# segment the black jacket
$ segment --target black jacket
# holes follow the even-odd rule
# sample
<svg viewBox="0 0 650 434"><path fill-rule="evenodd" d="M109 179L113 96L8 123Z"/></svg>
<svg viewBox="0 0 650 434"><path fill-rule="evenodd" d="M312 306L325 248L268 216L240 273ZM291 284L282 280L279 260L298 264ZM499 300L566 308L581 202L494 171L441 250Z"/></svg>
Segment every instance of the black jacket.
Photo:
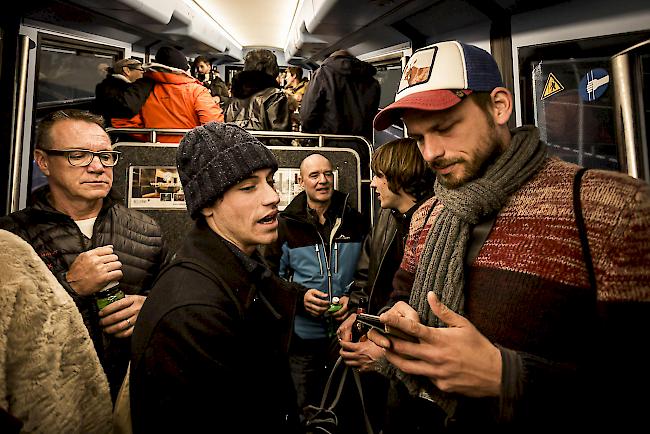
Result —
<svg viewBox="0 0 650 434"><path fill-rule="evenodd" d="M234 249L208 227L204 220L200 219L168 268L161 273L140 313L133 337L130 386L132 415L134 432L222 432L227 433L292 432L295 427L284 418L288 414L295 423L295 399L286 356L293 317L299 296L264 266Z"/></svg>
<svg viewBox="0 0 650 434"><path fill-rule="evenodd" d="M370 233L365 239L355 274L354 290L350 297L354 307L358 302L360 297L365 297L367 313L378 314L381 309L391 305L400 300L408 302L408 299L398 297L393 293L392 284L394 274L399 269L404 252L404 247L409 230L410 222L413 214L426 199L425 198L415 204L404 214L392 209L380 209L379 215Z"/></svg>
<svg viewBox="0 0 650 434"><path fill-rule="evenodd" d="M396 248L397 229L398 223L391 210L381 209L378 217L370 233L365 240L362 249L355 274L354 290L351 296L351 301L356 305L361 297L365 297L366 302L364 307L369 313L376 314L386 303L392 288L392 276L399 267L399 262L395 263L388 253Z"/></svg>
<svg viewBox="0 0 650 434"><path fill-rule="evenodd" d="M113 192L107 197L94 225L92 239L87 239L69 216L54 209L47 200L49 185L35 191L35 202L32 206L4 217L0 219L0 228L15 233L30 244L74 300L88 329L111 386L111 393L115 397L125 373L129 358L130 339L113 338L103 333L99 325L98 310L94 296L80 296L70 286L65 277L70 266L80 253L98 247L111 244L122 265L123 277L120 282L120 288L127 294L147 295L151 285L165 259L167 252L163 242L160 226L151 218L141 213L127 208L117 201Z"/></svg>
<svg viewBox="0 0 650 434"><path fill-rule="evenodd" d="M374 77L376 70L372 65L350 56L338 56L325 59L320 68L314 73L303 99L300 111L302 132L355 135L359 135L371 140L373 131L372 122L377 112L379 104L381 91L379 83Z"/></svg>
<svg viewBox="0 0 650 434"><path fill-rule="evenodd" d="M278 131L291 131L291 126L289 104L287 96L280 88L275 78L261 71L241 71L232 78L232 97L226 111L225 121L234 123L243 128L251 130Z"/></svg>
<svg viewBox="0 0 650 434"><path fill-rule="evenodd" d="M116 118L130 118L138 114L143 104L144 104L155 84L153 80L145 77L138 80L133 83L130 83L113 75L109 75L95 87L95 99L92 111L103 116L107 126L111 126L111 119Z"/></svg>

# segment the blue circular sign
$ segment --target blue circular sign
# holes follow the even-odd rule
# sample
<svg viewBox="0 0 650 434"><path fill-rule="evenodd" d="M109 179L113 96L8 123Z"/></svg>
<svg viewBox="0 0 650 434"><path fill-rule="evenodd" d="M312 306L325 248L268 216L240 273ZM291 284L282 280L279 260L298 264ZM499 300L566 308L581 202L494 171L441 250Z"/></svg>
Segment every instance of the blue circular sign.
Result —
<svg viewBox="0 0 650 434"><path fill-rule="evenodd" d="M607 71L602 68L596 68L587 72L580 82L579 89L580 96L583 101L590 102L599 99L606 91L609 85L610 77Z"/></svg>

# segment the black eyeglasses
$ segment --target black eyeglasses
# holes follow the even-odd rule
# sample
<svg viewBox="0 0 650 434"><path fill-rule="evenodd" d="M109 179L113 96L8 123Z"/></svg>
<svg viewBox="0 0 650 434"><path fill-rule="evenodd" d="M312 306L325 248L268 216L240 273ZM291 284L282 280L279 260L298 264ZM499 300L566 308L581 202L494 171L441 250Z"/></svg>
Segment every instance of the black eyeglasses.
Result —
<svg viewBox="0 0 650 434"><path fill-rule="evenodd" d="M88 150L78 149L61 150L53 149L42 149L42 151L49 155L59 155L66 156L68 161L71 166L80 167L85 167L91 164L95 156L99 157L100 163L105 167L112 167L116 165L122 152L116 151L102 151L96 152Z"/></svg>
<svg viewBox="0 0 650 434"><path fill-rule="evenodd" d="M132 70L136 70L144 72L144 68L140 67L129 67L131 66L127 67Z"/></svg>

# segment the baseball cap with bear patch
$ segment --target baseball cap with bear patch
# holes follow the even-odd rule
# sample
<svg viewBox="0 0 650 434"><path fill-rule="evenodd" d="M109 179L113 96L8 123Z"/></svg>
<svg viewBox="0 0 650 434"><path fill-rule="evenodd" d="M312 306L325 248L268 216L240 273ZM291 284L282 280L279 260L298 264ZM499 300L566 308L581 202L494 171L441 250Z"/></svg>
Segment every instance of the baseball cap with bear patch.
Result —
<svg viewBox="0 0 650 434"><path fill-rule="evenodd" d="M448 109L461 101L472 92L491 92L494 88L503 86L499 69L493 57L481 48L456 41L447 41L431 45L418 50L413 54L403 72L394 102L379 112L373 121L375 129L382 130L397 122L405 109L412 109L432 111Z"/></svg>

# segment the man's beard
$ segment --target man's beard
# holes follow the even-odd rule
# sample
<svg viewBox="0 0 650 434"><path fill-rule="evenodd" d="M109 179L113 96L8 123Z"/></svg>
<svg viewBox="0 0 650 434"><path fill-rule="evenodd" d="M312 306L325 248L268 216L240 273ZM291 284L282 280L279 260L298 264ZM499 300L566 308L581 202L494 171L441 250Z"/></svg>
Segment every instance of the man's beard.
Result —
<svg viewBox="0 0 650 434"><path fill-rule="evenodd" d="M442 159L435 160L430 166L436 173L436 179L440 184L449 189L455 189L460 187L471 181L481 178L487 170L498 158L505 150L503 142L498 136L495 129L490 129L490 134L484 146L480 147L471 155L470 160L459 158L446 160ZM460 175L451 174L445 175L441 175L436 171L435 167L446 167L452 164L459 164L464 169Z"/></svg>

